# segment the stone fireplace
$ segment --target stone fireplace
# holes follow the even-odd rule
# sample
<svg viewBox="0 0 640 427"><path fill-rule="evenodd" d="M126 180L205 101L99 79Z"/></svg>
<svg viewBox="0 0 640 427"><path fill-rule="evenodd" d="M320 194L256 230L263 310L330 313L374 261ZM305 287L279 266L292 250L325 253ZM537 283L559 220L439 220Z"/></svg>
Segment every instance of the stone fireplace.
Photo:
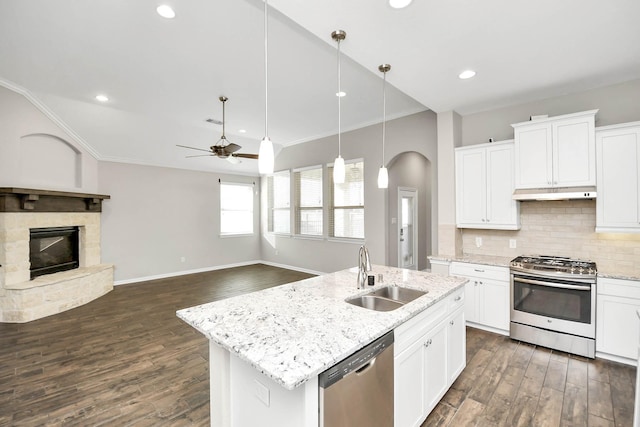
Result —
<svg viewBox="0 0 640 427"><path fill-rule="evenodd" d="M90 302L113 289L113 264L101 264L100 241L100 218L102 201L110 196L103 195L11 188L0 188L0 322L26 322L62 312ZM31 280L30 245L30 233L32 229L62 228L77 227L78 245L78 268L38 276Z"/></svg>

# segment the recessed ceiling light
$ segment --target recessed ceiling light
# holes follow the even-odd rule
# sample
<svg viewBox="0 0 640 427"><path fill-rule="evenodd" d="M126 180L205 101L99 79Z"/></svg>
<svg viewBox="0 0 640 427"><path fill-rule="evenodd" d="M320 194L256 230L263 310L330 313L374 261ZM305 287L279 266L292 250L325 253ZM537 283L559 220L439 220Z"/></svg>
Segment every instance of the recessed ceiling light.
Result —
<svg viewBox="0 0 640 427"><path fill-rule="evenodd" d="M173 19L175 16L175 12L170 6L166 5L161 5L156 8L157 12L161 17L169 19Z"/></svg>
<svg viewBox="0 0 640 427"><path fill-rule="evenodd" d="M109 100L109 99L106 95L100 94L99 94L95 96L95 98L96 100L102 102L108 102Z"/></svg>
<svg viewBox="0 0 640 427"><path fill-rule="evenodd" d="M407 7L412 1L413 0L389 0L389 5L393 8L399 9Z"/></svg>
<svg viewBox="0 0 640 427"><path fill-rule="evenodd" d="M346 96L346 92L342 91L339 92L338 93L337 91L336 96L341 97L342 97Z"/></svg>
<svg viewBox="0 0 640 427"><path fill-rule="evenodd" d="M246 133L246 130L244 129L239 129L238 132L241 133Z"/></svg>
<svg viewBox="0 0 640 427"><path fill-rule="evenodd" d="M472 70L466 70L462 72L461 72L458 77L461 79L468 79L474 77L476 74L476 72Z"/></svg>

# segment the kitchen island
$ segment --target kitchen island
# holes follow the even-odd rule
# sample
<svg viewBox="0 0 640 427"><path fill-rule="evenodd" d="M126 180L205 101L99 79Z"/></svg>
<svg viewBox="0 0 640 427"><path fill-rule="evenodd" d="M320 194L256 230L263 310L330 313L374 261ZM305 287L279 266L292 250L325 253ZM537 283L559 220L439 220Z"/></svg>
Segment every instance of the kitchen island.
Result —
<svg viewBox="0 0 640 427"><path fill-rule="evenodd" d="M210 378L211 424L215 426L269 425L318 426L318 374L390 331L403 324L463 288L465 279L375 265L369 274L377 278L381 275L384 281L366 289L357 289L357 268L349 269L178 311L176 315L210 339ZM425 295L393 311L379 312L347 304L344 299L364 294L372 290L393 284L429 292Z"/></svg>

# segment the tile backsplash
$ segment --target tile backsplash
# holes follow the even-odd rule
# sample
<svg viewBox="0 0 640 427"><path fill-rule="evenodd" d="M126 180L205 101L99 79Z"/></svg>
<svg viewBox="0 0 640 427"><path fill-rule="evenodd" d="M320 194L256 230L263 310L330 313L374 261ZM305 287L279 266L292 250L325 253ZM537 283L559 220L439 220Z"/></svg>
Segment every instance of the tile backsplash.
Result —
<svg viewBox="0 0 640 427"><path fill-rule="evenodd" d="M599 272L621 276L640 277L640 234L612 233L595 233L596 215L596 200L574 200L572 201L533 201L521 202L521 229L516 231L466 229L462 230L463 255L488 255L510 257L521 255L534 254L564 256L581 259L588 259L596 262ZM510 248L510 240L515 240L516 248Z"/></svg>

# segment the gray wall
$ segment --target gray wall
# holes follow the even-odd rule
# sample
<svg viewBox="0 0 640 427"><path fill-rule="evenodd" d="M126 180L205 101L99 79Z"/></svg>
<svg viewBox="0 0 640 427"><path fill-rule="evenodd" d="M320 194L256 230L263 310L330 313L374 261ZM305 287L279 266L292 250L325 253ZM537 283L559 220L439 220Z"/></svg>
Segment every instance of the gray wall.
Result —
<svg viewBox="0 0 640 427"><path fill-rule="evenodd" d="M381 132L381 123L342 134L342 156L347 160L361 158L365 161L365 239L373 263L385 264L389 258L388 230L391 226L388 211L390 205L387 191L377 189L377 174L382 161ZM323 272L330 272L357 265L357 257L358 243L320 239L307 239L264 234L261 241L262 259L279 264L290 265L309 270ZM437 151L436 116L433 112L427 111L387 122L386 147L385 159L387 163L399 154L405 152L416 152L428 159L435 159ZM337 155L337 137L334 136L284 148L276 159L275 171L331 163ZM436 176L435 167L431 167L430 178L435 186ZM433 233L424 231L420 236L433 238ZM435 218L429 228L436 228ZM420 257L426 259L427 253L421 253Z"/></svg>
<svg viewBox="0 0 640 427"><path fill-rule="evenodd" d="M488 142L489 137L499 141L513 138L513 129L510 124L527 121L531 115L545 115L554 116L595 109L599 109L596 118L596 126L603 126L640 120L640 79L628 82L600 88L588 91L561 96L509 107L463 116L462 121L462 145L471 145Z"/></svg>
<svg viewBox="0 0 640 427"><path fill-rule="evenodd" d="M391 220L388 226L388 254L387 265L398 266L398 246L399 240L397 224L393 224L392 218L396 218L399 222L398 187L406 187L416 189L418 197L418 269L423 270L428 267L427 255L431 254L433 234L432 219L432 172L431 162L420 153L408 152L399 155L390 161L389 170L388 209L388 216Z"/></svg>
<svg viewBox="0 0 640 427"><path fill-rule="evenodd" d="M111 199L103 203L102 226L102 262L115 264L115 281L121 281L209 268L222 265L237 264L260 260L259 231L259 179L245 176L228 175L108 162L99 162L99 192L111 195ZM254 211L254 235L246 237L219 237L220 216L219 187L218 179L230 182L255 182Z"/></svg>
<svg viewBox="0 0 640 427"><path fill-rule="evenodd" d="M97 161L83 146L80 142L55 123L30 101L21 94L0 85L0 187L18 187L92 193L97 193Z"/></svg>

